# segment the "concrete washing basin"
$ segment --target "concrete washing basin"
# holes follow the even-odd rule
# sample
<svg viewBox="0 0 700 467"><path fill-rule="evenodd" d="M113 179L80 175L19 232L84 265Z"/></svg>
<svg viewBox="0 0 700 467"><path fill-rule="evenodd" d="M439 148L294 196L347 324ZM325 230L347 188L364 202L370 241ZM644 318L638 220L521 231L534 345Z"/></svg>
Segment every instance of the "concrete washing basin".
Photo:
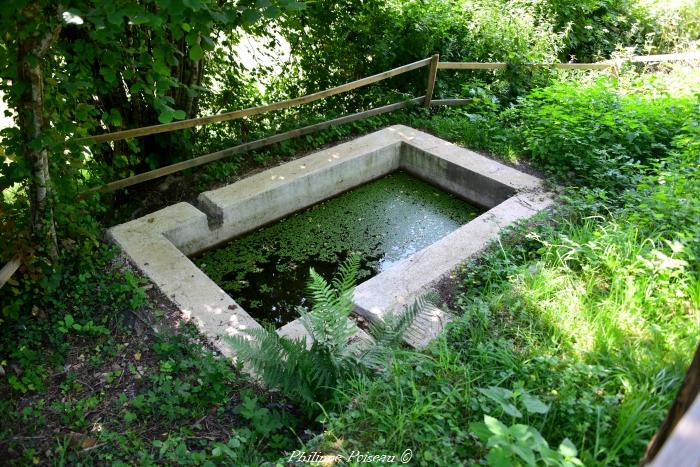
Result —
<svg viewBox="0 0 700 467"><path fill-rule="evenodd" d="M354 312L370 320L381 319L387 312L399 312L465 261L478 254L506 227L519 220L529 218L552 204L554 196L544 190L539 179L438 138L399 124L262 172L227 186L200 194L196 206L182 202L137 219L111 228L107 234L130 258L180 309L185 318L194 320L201 330L224 355L233 356L231 348L222 337L260 326L253 318L191 261L188 257L362 184L397 170L408 172L487 210L480 216L385 271L358 285L354 297ZM415 347L422 347L438 334L449 317L437 308L418 317L406 340ZM307 335L303 327L296 319L278 329L279 334L294 338Z"/></svg>

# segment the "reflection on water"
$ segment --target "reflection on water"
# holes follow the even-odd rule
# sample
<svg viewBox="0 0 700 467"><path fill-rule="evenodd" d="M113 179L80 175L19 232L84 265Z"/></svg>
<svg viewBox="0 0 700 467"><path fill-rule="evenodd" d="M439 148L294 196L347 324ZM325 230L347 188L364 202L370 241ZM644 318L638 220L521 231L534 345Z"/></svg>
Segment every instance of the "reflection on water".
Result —
<svg viewBox="0 0 700 467"><path fill-rule="evenodd" d="M341 261L351 252L358 252L362 258L360 277L365 280L394 266L399 262L465 224L481 213L479 209L423 181L402 172L397 172L364 185L232 241L223 247L209 251L192 260L226 291L257 320L280 326L298 317L297 306L309 304L304 300L309 268L313 268L326 278L330 278Z"/></svg>

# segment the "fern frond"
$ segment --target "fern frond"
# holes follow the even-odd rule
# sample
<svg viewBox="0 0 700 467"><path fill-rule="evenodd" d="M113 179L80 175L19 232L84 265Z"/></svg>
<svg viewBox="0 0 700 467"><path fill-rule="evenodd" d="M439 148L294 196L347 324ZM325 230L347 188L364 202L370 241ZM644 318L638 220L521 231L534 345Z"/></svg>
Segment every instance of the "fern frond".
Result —
<svg viewBox="0 0 700 467"><path fill-rule="evenodd" d="M330 284L311 267L309 272L310 276L307 286L308 291L311 294L312 304L314 308L324 308L331 307L336 300L337 294Z"/></svg>
<svg viewBox="0 0 700 467"><path fill-rule="evenodd" d="M292 340L278 335L274 330L264 329L252 329L245 332L252 340L243 335L232 336L228 338L238 357L252 368L254 372L262 377L266 385L279 388L290 398L309 408L315 405L317 400L323 400L323 392L321 388L335 383L334 375L327 370L328 364L324 364L306 350L305 342L301 340Z"/></svg>
<svg viewBox="0 0 700 467"><path fill-rule="evenodd" d="M405 334L420 313L427 309L427 301L422 297L418 297L415 302L400 313L388 313L385 317L370 324L369 332L378 345L393 348L399 346Z"/></svg>
<svg viewBox="0 0 700 467"><path fill-rule="evenodd" d="M353 252L348 257L341 265L338 270L332 281L333 288L335 289L339 298L343 296L351 296L356 284L360 261L360 255Z"/></svg>
<svg viewBox="0 0 700 467"><path fill-rule="evenodd" d="M398 316L391 314L384 319L370 325L370 340L352 340L358 330L356 323L348 319L353 307L352 296L359 266L359 256L352 254L341 266L330 284L311 268L308 287L313 303L311 310L300 309L302 323L313 340L309 350L303 340L291 340L277 334L274 329L248 329L245 334L228 338L237 356L255 372L260 375L268 386L277 387L286 395L313 413L318 411L318 405L332 400L336 390L342 381L366 376L373 372L385 370L390 366L393 356L401 344L404 335L416 318L427 306L422 297Z"/></svg>

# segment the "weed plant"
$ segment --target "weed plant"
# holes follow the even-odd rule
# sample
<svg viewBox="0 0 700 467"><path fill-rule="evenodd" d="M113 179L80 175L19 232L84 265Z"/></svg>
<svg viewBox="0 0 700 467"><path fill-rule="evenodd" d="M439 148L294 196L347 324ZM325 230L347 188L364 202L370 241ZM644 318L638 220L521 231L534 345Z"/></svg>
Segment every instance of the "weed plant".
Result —
<svg viewBox="0 0 700 467"><path fill-rule="evenodd" d="M411 448L419 465L470 463L483 458L489 465L629 465L637 463L668 409L700 337L699 233L700 217L700 143L698 99L689 94L661 92L646 79L620 89L607 80L592 81L584 87L564 82L532 93L515 108L503 114L474 115L463 111L447 113L432 120L430 126L437 134L470 143L481 140L485 148L496 153L520 145L519 158L527 158L565 186L557 210L513 229L480 258L464 267L456 306L461 315L427 351L425 360L397 359L387 380L356 381L343 391L348 409L329 418L324 436L312 446L346 453L355 449L396 452ZM485 130L472 123L482 119L490 123ZM484 135L502 135L504 141L489 141Z"/></svg>

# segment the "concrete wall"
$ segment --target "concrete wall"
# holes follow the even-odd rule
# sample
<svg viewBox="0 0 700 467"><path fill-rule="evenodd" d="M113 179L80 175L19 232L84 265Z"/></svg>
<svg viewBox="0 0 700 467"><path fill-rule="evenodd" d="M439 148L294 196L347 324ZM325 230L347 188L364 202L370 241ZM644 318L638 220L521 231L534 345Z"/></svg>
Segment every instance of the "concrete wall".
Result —
<svg viewBox="0 0 700 467"><path fill-rule="evenodd" d="M195 320L202 330L227 355L231 351L221 336L237 334L260 325L239 306L186 257L283 217L398 169L405 170L489 210L481 216L393 267L358 286L355 293L355 311L371 320L380 319L388 313L398 313L461 263L480 252L505 227L518 220L528 218L552 203L552 196L543 190L541 180L453 144L399 124L265 171L225 187L199 195L198 208L185 203L179 203L142 218L111 228L108 234L147 276L182 309L183 315ZM437 334L449 317L439 310L432 309L418 320L409 340L412 345L421 346ZM277 331L283 334L301 338L305 332L298 322L292 322Z"/></svg>

